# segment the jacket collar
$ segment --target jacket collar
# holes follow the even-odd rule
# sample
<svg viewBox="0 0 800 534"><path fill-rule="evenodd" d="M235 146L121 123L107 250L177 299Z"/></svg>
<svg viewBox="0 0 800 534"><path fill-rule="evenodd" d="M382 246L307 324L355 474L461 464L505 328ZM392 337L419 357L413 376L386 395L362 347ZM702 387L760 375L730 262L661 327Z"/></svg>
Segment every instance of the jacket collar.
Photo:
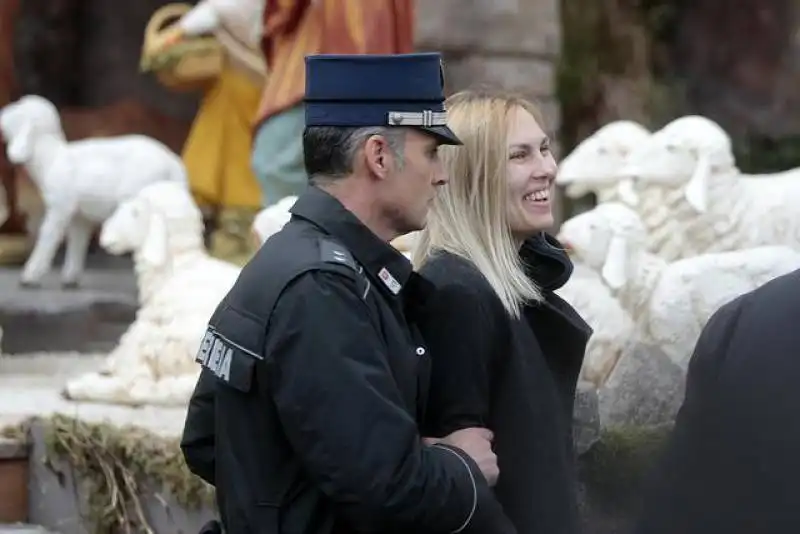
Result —
<svg viewBox="0 0 800 534"><path fill-rule="evenodd" d="M582 361L586 343L593 332L592 328L572 306L558 295L554 291L564 286L573 273L574 266L563 246L555 237L543 232L525 241L520 251L520 255L525 265L526 272L545 293L542 306L560 316L573 330L576 335L568 343L577 343L578 350L572 352L579 368ZM538 313L539 306L534 306L525 309L526 316L535 323L542 320Z"/></svg>
<svg viewBox="0 0 800 534"><path fill-rule="evenodd" d="M557 290L566 284L572 274L574 267L563 246L555 237L543 232L524 241L520 251L520 256L525 266L526 272L543 291L550 292Z"/></svg>
<svg viewBox="0 0 800 534"><path fill-rule="evenodd" d="M377 285L383 288L390 296L398 296L412 277L413 272L412 265L404 255L376 235L368 228L351 212L344 207L339 200L318 187L310 186L299 198L290 210L293 215L309 221L340 241L371 276L382 283Z"/></svg>

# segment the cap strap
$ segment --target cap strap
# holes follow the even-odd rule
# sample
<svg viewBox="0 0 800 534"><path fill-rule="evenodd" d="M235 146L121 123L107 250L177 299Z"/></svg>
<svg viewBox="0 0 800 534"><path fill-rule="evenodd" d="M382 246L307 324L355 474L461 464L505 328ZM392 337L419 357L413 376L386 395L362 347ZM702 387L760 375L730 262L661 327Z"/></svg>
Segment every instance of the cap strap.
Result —
<svg viewBox="0 0 800 534"><path fill-rule="evenodd" d="M447 112L436 112L429 110L424 110L420 112L388 112L388 124L395 126L420 126L424 127L443 126L447 125Z"/></svg>

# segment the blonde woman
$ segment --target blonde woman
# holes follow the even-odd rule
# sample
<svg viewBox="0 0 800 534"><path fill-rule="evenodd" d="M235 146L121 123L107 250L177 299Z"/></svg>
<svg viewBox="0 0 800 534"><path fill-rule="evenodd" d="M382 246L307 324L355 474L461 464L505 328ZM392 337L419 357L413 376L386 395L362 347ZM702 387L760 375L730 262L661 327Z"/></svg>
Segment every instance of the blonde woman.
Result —
<svg viewBox="0 0 800 534"><path fill-rule="evenodd" d="M461 92L447 100L448 124L464 143L463 147L442 147L439 152L451 181L440 189L414 253L414 264L437 288L434 299L425 303L426 314L420 325L434 363L424 427L426 436L444 436L456 429L475 426L491 429L501 474L496 487L496 497L519 533L573 534L579 530L571 426L574 393L591 329L567 303L552 293L571 276L572 265L559 243L542 231L553 225L552 201L556 164L535 105L517 96L498 93Z"/></svg>

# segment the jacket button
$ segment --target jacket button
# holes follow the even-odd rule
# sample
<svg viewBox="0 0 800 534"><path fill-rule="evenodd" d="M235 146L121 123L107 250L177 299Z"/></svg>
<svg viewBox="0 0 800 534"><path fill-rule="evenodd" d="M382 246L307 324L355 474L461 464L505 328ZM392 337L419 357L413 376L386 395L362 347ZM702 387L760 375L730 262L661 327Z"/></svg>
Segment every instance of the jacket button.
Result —
<svg viewBox="0 0 800 534"><path fill-rule="evenodd" d="M425 348L420 346L421 347L417 347L416 352L417 355L419 356L423 356L426 352Z"/></svg>

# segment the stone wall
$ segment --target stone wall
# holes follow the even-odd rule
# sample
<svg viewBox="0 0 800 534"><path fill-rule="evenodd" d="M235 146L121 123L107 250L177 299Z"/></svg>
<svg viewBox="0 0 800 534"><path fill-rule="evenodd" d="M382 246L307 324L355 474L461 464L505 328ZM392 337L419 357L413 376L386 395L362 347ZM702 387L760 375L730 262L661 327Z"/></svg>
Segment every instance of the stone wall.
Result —
<svg viewBox="0 0 800 534"><path fill-rule="evenodd" d="M557 129L559 122L558 104L555 98L556 59L560 50L561 31L558 0L498 0L494 2L455 0L437 0L437 2L417 2L417 47L421 50L441 51L445 54L446 79L449 90L458 90L474 84L490 83L521 92L527 96L537 99L542 107L549 128Z"/></svg>
<svg viewBox="0 0 800 534"><path fill-rule="evenodd" d="M444 54L446 87L448 93L473 86L488 84L519 92L537 102L542 110L546 128L554 137L560 126L560 111L556 93L556 64L561 48L560 0L430 0L417 0L417 48L421 50L440 51Z"/></svg>

